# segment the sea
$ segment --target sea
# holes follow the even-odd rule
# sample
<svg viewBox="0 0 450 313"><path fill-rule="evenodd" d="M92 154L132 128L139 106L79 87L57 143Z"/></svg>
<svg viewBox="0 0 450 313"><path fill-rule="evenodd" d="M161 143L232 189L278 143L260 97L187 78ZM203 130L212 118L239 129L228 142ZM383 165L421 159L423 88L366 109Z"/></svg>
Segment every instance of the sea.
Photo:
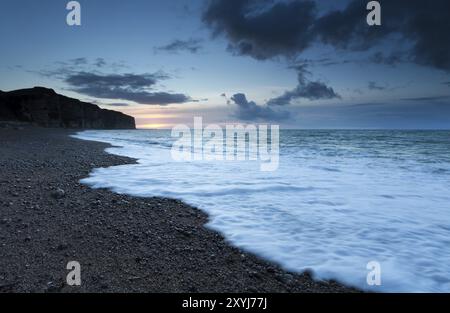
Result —
<svg viewBox="0 0 450 313"><path fill-rule="evenodd" d="M311 271L316 279L333 279L348 285L371 291L392 292L450 292L450 131L352 130L281 130L279 136L279 165L276 171L261 171L259 162L250 160L236 161L181 161L172 159L171 150L174 141L170 130L92 130L76 133L75 138L110 143L114 147L106 148L106 152L137 159L138 163L95 169L81 182L93 188L107 188L117 193L141 197L167 197L179 199L207 213L209 217L208 227L221 233L229 243L277 264L287 270L295 272Z"/></svg>

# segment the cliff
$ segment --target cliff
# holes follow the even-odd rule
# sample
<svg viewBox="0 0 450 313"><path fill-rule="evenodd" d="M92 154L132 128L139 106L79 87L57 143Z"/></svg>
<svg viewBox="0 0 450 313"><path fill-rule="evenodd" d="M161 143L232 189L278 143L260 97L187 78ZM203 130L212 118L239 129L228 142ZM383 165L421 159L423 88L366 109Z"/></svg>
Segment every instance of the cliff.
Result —
<svg viewBox="0 0 450 313"><path fill-rule="evenodd" d="M38 126L60 128L111 129L135 129L135 121L133 117L115 111L103 109L95 105L57 94L54 90L41 87L36 87L29 89L25 89L7 92L0 91L0 121L11 121L28 122Z"/></svg>

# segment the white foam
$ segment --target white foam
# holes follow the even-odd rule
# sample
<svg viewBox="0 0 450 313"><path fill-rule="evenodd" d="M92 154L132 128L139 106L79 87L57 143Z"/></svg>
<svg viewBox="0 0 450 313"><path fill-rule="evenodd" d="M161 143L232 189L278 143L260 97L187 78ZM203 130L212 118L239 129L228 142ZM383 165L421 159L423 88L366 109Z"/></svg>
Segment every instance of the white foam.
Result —
<svg viewBox="0 0 450 313"><path fill-rule="evenodd" d="M116 192L137 196L166 196L180 199L207 212L210 216L209 227L219 231L233 244L273 261L292 271L313 270L317 278L334 279L365 289L377 291L422 292L450 292L450 150L449 133L320 132L282 132L280 166L277 172L260 172L258 162L175 162L170 159L170 132L156 131L87 131L77 134L77 138L107 142L120 147L108 148L107 152L139 159L138 164L96 169L82 182L96 188L109 188ZM382 285L373 287L366 285L367 265L371 260L381 263Z"/></svg>

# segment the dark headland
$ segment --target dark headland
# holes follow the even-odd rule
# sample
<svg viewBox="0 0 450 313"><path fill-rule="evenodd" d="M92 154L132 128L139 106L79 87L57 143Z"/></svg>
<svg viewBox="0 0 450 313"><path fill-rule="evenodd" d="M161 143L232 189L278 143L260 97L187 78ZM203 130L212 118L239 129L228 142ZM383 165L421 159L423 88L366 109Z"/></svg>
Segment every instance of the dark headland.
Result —
<svg viewBox="0 0 450 313"><path fill-rule="evenodd" d="M47 128L31 126L11 127L0 122L0 276L0 292L352 292L357 291L333 281L316 281L307 273L300 274L288 273L277 266L229 245L221 235L204 227L208 217L200 211L177 200L162 198L138 198L113 193L107 190L94 190L78 182L95 168L112 166L136 162L134 160L105 153L106 144L75 139L69 136L74 131L60 128ZM94 119L78 113L77 118L66 120L65 102L49 90L38 90L43 98L34 102L50 111L55 110L59 113L48 120L38 118L32 113L32 122L49 126L97 126L101 128L134 126L134 121L125 118L119 123L112 125L102 119L101 115ZM69 261L78 261L81 265L81 287L66 286L66 266ZM7 96L29 98L34 91L21 91ZM30 108L28 100L22 100L21 109ZM87 108L81 103L75 102L75 108ZM2 107L2 113L9 112Z"/></svg>
<svg viewBox="0 0 450 313"><path fill-rule="evenodd" d="M38 126L58 128L103 129L135 129L135 122L134 118L117 111L102 109L96 105L57 94L54 90L41 87L35 87L28 89L24 89L7 92L0 91L0 121L9 121L30 123Z"/></svg>

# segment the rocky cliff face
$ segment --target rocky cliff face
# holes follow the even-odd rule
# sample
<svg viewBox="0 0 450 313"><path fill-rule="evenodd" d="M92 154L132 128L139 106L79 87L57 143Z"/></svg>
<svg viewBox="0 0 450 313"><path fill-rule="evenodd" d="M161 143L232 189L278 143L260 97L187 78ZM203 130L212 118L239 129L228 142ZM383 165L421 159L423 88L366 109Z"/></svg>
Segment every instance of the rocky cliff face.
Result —
<svg viewBox="0 0 450 313"><path fill-rule="evenodd" d="M19 90L8 92L4 92L0 91L0 120L7 121L12 121L29 122L33 124L46 127L65 128L108 129L135 129L135 122L134 118L119 112L99 108L97 105L84 102L57 94L54 90L40 87Z"/></svg>

